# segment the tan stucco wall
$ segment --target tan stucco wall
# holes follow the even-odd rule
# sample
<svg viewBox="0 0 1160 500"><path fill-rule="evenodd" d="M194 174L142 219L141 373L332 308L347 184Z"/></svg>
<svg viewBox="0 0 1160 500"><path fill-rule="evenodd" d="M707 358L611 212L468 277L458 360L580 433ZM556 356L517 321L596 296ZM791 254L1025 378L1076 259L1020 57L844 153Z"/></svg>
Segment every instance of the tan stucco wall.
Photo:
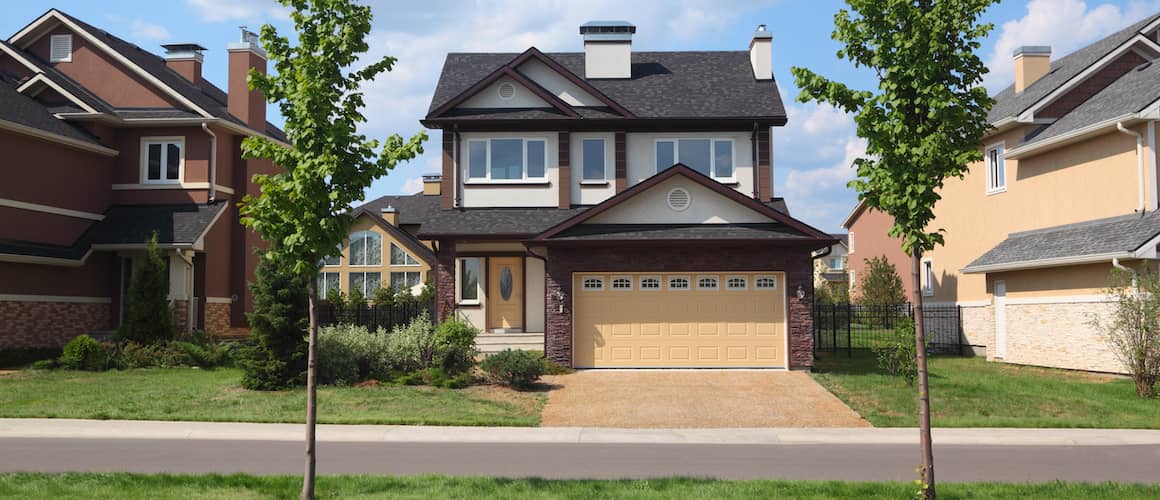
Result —
<svg viewBox="0 0 1160 500"><path fill-rule="evenodd" d="M382 235L382 253L381 266L350 266L349 261L350 252L349 245L349 240L344 242L342 252L342 258L338 266L324 266L320 271L326 273L339 273L339 286L343 292L349 294L349 272L381 272L381 282L383 287L390 286L390 272L411 272L418 271L422 272L420 280L422 284L427 280L430 269L430 265L422 260L420 256L403 244L399 242L384 229L371 219L372 215L364 214L358 218L351 229L352 233L368 230ZM409 254L419 262L419 266L390 266L390 247L392 243L397 245Z"/></svg>
<svg viewBox="0 0 1160 500"><path fill-rule="evenodd" d="M1102 294L1107 287L1112 266L1110 262L1106 263L988 274L987 280L987 292L993 292L995 280L1003 280L1006 284L1006 294L1008 298L1053 297Z"/></svg>
<svg viewBox="0 0 1160 500"><path fill-rule="evenodd" d="M704 223L718 224L731 223L770 223L770 218L721 195L698 183L681 175L665 180L657 185L590 219L585 223L598 224L649 224ZM667 198L670 191L679 188L686 190L690 196L689 206L685 210L677 211L669 208Z"/></svg>

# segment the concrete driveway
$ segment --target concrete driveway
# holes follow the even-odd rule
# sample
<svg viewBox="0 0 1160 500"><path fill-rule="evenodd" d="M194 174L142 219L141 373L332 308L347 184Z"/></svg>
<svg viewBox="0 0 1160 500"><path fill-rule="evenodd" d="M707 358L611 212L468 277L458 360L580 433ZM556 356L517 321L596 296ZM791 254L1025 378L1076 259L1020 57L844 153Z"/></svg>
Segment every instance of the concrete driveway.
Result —
<svg viewBox="0 0 1160 500"><path fill-rule="evenodd" d="M870 427L868 423L841 401L818 384L807 373L748 370L588 370L571 374L545 377L545 381L554 386L542 415L542 426L646 428L809 427Z"/></svg>

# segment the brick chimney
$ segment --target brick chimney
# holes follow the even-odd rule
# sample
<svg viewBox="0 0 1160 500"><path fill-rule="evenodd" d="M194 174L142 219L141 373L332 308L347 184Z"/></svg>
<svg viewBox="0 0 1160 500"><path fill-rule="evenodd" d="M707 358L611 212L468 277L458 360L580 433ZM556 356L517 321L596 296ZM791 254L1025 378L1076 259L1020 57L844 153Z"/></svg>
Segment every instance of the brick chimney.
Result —
<svg viewBox="0 0 1160 500"><path fill-rule="evenodd" d="M195 43L176 43L162 45L166 52L165 57L167 66L194 84L200 84L202 77L203 52L207 48Z"/></svg>
<svg viewBox="0 0 1160 500"><path fill-rule="evenodd" d="M756 29L751 40L749 47L750 60L755 79L760 80L772 80L772 33L766 30L766 25L761 24Z"/></svg>
<svg viewBox="0 0 1160 500"><path fill-rule="evenodd" d="M1014 50L1015 80L1014 89L1018 94L1050 72L1051 46L1022 46Z"/></svg>
<svg viewBox="0 0 1160 500"><path fill-rule="evenodd" d="M254 68L262 74L266 74L267 55L260 45L257 35L241 26L240 41L228 44L228 111L255 130L265 133L266 127L266 102L260 91L249 90L247 78L249 69Z"/></svg>
<svg viewBox="0 0 1160 500"><path fill-rule="evenodd" d="M388 223L393 226L398 226L398 213L396 209L392 206L388 205L387 207L381 209L381 215L384 220Z"/></svg>
<svg viewBox="0 0 1160 500"><path fill-rule="evenodd" d="M613 78L624 79L631 78L631 44L632 36L636 30L635 26L625 21L590 21L580 26L579 31L584 40L585 62L585 78Z"/></svg>
<svg viewBox="0 0 1160 500"><path fill-rule="evenodd" d="M422 175L423 185L423 194L426 196L437 196L441 195L441 191L442 175Z"/></svg>

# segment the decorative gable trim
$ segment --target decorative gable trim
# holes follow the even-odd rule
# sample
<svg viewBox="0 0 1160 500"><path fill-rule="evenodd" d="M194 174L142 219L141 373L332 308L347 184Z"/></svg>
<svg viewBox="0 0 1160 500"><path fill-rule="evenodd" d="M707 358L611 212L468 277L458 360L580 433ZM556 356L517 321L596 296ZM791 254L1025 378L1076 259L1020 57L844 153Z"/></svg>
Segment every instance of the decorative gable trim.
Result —
<svg viewBox="0 0 1160 500"><path fill-rule="evenodd" d="M429 113L427 119L438 118L488 87L501 77L506 76L516 81L571 118L580 118L577 112L564 101L521 73L516 68L528 60L533 58L549 67L620 114L625 117L634 117L631 113L586 82L534 47L531 47L472 86Z"/></svg>
<svg viewBox="0 0 1160 500"><path fill-rule="evenodd" d="M17 91L30 97L34 97L40 93L46 87L50 88L68 99L79 107L92 114L99 114L99 112L71 93L67 91L54 82L43 73L38 73L17 88Z"/></svg>
<svg viewBox="0 0 1160 500"><path fill-rule="evenodd" d="M555 236L621 204L638 194L644 192L670 178L680 175L717 193L728 199L746 207L815 239L824 240L827 245L831 245L838 240L823 232L742 194L702 174L683 164L679 163L651 177L573 217L564 221L534 237L531 241L547 241Z"/></svg>
<svg viewBox="0 0 1160 500"><path fill-rule="evenodd" d="M2 51L30 70L34 73L41 73L41 69L36 65L30 61L22 54L8 45L6 42L0 42L0 51Z"/></svg>

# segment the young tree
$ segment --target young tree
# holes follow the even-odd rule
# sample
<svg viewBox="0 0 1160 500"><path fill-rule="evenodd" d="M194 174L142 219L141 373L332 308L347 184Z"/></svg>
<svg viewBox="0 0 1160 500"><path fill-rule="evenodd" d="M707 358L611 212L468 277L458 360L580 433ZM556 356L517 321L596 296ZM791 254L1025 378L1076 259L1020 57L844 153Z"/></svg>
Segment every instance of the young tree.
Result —
<svg viewBox="0 0 1160 500"><path fill-rule="evenodd" d="M168 299L169 293L169 281L168 268L163 254L158 245L156 231L146 242L144 257L135 260L127 298L127 315L125 323L119 333L120 337L142 344L148 344L172 338L175 331L173 310Z"/></svg>
<svg viewBox="0 0 1160 500"><path fill-rule="evenodd" d="M836 55L875 72L879 81L878 91L858 90L798 67L792 69L802 102L814 100L830 104L854 116L858 135L867 140L867 157L855 161L858 178L850 183L868 207L889 214L895 220L889 234L902 240L902 247L912 258L912 275L918 284L921 255L944 242L940 231L929 228L939 189L947 177L963 177L968 163L981 160L980 143L989 127L986 117L992 101L980 83L987 69L975 52L993 25L979 23L980 15L997 0L846 0L850 8L836 13L833 38L843 45ZM918 369L920 433L924 496L935 498L933 454L930 439L930 416L921 292L914 290L916 355Z"/></svg>
<svg viewBox="0 0 1160 500"><path fill-rule="evenodd" d="M242 387L254 390L279 390L305 383L307 346L303 335L308 323L308 286L304 277L270 259L261 258L256 271L256 282L251 285L254 298L254 311L248 315L251 332L255 345L245 350L239 363L243 369Z"/></svg>
<svg viewBox="0 0 1160 500"><path fill-rule="evenodd" d="M860 293L859 300L860 304L876 306L888 306L906 304L906 299L902 281L895 268L884 256L865 259L865 272L859 285Z"/></svg>
<svg viewBox="0 0 1160 500"><path fill-rule="evenodd" d="M358 125L366 121L361 111L365 104L361 85L393 67L396 61L392 56L368 62L359 58L368 51L367 37L371 29L372 10L351 0L278 0L292 9L291 17L296 35L296 45L270 25L262 26L260 39L276 71L268 76L252 70L249 75L249 87L262 91L269 102L278 104L292 148L286 148L261 136L248 137L241 145L246 158L267 158L284 170L272 175L254 175L254 182L261 187L261 196L244 198L242 208L243 221L272 245L262 257L305 278L309 289L309 326L308 330L306 460L302 498L314 497L316 398L317 280L318 262L343 242L353 223L352 204L363 199L365 189L399 163L421 154L426 134L422 131L407 140L396 134L381 142L358 132Z"/></svg>
<svg viewBox="0 0 1160 500"><path fill-rule="evenodd" d="M1110 288L1105 292L1113 298L1113 309L1107 317L1093 316L1089 323L1096 329L1104 333L1106 341L1112 351L1128 370L1134 380L1137 395L1142 398L1156 397L1156 384L1160 379L1160 278L1146 265L1142 270L1132 273L1117 269L1112 272Z"/></svg>

